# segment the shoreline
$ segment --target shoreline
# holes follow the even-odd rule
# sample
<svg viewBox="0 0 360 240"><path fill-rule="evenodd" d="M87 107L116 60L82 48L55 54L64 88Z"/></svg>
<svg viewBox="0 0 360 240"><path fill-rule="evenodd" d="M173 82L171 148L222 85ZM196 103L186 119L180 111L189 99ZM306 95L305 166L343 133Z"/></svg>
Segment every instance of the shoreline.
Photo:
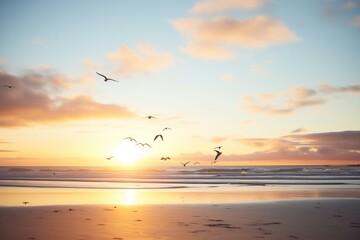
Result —
<svg viewBox="0 0 360 240"><path fill-rule="evenodd" d="M120 240L133 239L142 239L147 240L154 239L198 239L203 240L238 239L295 239L325 239L329 240L342 239L354 240L360 237L360 199L307 199L303 200L290 200L234 203L198 204L158 204L136 205L67 205L45 206L0 207L0 239L39 239L116 239Z"/></svg>
<svg viewBox="0 0 360 240"><path fill-rule="evenodd" d="M258 187L248 187L215 188L201 189L188 189L184 188L170 189L91 189L53 188L5 187L0 187L0 206L22 206L24 201L29 202L28 206L57 205L85 205L89 204L126 205L161 204L171 203L188 204L218 204L249 202L289 200L318 199L328 199L333 198L340 199L344 198L355 199L360 199L360 190L353 188L306 188L300 187L296 188L282 187L256 186Z"/></svg>

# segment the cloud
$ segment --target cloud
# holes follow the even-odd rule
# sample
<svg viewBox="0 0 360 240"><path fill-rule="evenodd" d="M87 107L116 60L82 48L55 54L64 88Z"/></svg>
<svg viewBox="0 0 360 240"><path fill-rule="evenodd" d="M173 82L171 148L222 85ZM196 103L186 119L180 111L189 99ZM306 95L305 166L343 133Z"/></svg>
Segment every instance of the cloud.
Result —
<svg viewBox="0 0 360 240"><path fill-rule="evenodd" d="M333 86L324 84L317 87L319 88L314 89L303 87L302 86L298 87L291 88L281 92L275 93L262 93L255 96L243 96L239 98L244 104L243 109L254 112L277 116L286 115L293 113L299 109L302 108L326 104L328 100L328 95L339 93L345 93L360 94L360 85L358 84L346 86ZM322 92L323 96L317 96ZM267 105L262 104L266 100Z"/></svg>
<svg viewBox="0 0 360 240"><path fill-rule="evenodd" d="M0 56L0 65L4 65L7 64L7 60L5 58L1 58Z"/></svg>
<svg viewBox="0 0 360 240"><path fill-rule="evenodd" d="M175 62L175 57L167 52L163 52L155 50L151 45L147 44L138 44L135 52L126 46L120 46L119 49L114 52L107 53L107 59L113 62L115 65L117 73L124 77L135 74L146 74L168 68Z"/></svg>
<svg viewBox="0 0 360 240"><path fill-rule="evenodd" d="M291 90L294 95L300 98L313 96L317 94L316 90L308 88L302 87L296 87Z"/></svg>
<svg viewBox="0 0 360 240"><path fill-rule="evenodd" d="M82 84L91 84L95 82L96 80L95 74L94 74L100 67L100 65L93 61L89 59L83 59L82 62L83 67L83 71L80 77L79 78L79 83Z"/></svg>
<svg viewBox="0 0 360 240"><path fill-rule="evenodd" d="M223 81L229 82L234 80L234 78L233 74L229 73L227 74L223 74L225 75L220 76L220 79Z"/></svg>
<svg viewBox="0 0 360 240"><path fill-rule="evenodd" d="M253 10L262 7L267 4L267 1L263 0L206 0L195 4L194 7L189 10L189 12L196 14L211 13L220 13L232 10L240 9L245 10Z"/></svg>
<svg viewBox="0 0 360 240"><path fill-rule="evenodd" d="M347 86L333 86L326 84L324 84L319 87L319 89L320 91L328 94L339 93L349 93L360 94L360 84L356 84Z"/></svg>
<svg viewBox="0 0 360 240"><path fill-rule="evenodd" d="M300 100L289 100L288 102L288 106L290 106L296 108L312 106L317 105L324 104L326 102L325 99L321 98L308 98L310 99Z"/></svg>
<svg viewBox="0 0 360 240"><path fill-rule="evenodd" d="M300 133L307 132L307 130L303 128L298 128L293 130L292 129L291 133Z"/></svg>
<svg viewBox="0 0 360 240"><path fill-rule="evenodd" d="M18 151L12 150L4 150L0 149L0 152L5 153L11 153L16 152Z"/></svg>
<svg viewBox="0 0 360 240"><path fill-rule="evenodd" d="M344 4L342 8L346 10L354 9L354 8L358 7L358 2L356 1L349 1L345 4Z"/></svg>
<svg viewBox="0 0 360 240"><path fill-rule="evenodd" d="M242 102L253 102L254 101L254 97L250 96L246 95L248 96L241 96L240 99Z"/></svg>
<svg viewBox="0 0 360 240"><path fill-rule="evenodd" d="M232 50L235 48L263 48L285 43L298 41L300 39L280 21L273 17L267 16L257 16L252 18L243 20L230 17L221 17L212 19L196 18L185 18L172 21L172 25L176 30L185 35L188 41L187 47L182 50L191 56L210 59L227 59L232 57Z"/></svg>
<svg viewBox="0 0 360 240"><path fill-rule="evenodd" d="M239 163L254 164L264 164L268 163L287 164L337 164L341 163L345 164L352 163L358 163L360 160L360 131L343 131L341 132L326 132L320 133L298 134L289 135L276 138L246 138L236 139L237 142L243 146L246 145L254 148L253 152L241 154L227 154L224 150L220 160L220 164L224 164L230 165L235 162ZM199 161L203 163L210 163L214 157L210 150L209 153L193 152L195 153L183 153L179 155L179 159L186 161Z"/></svg>
<svg viewBox="0 0 360 240"><path fill-rule="evenodd" d="M280 160L287 161L298 160L305 161L310 164L314 162L310 161L321 160L328 161L339 160L360 161L360 145L358 144L360 141L360 131L345 131L341 132L336 132L314 133L298 135L290 135L278 138L268 139L241 139L237 140L242 144L245 144L262 150L256 151L250 154L243 155L239 155L237 159L250 160L267 160L271 161Z"/></svg>
<svg viewBox="0 0 360 240"><path fill-rule="evenodd" d="M250 105L249 105L244 108L246 110L258 113L263 113L269 115L287 115L293 113L293 109L287 108L279 108L268 106Z"/></svg>
<svg viewBox="0 0 360 240"><path fill-rule="evenodd" d="M125 107L113 104L106 104L100 103L91 97L86 95L81 95L70 97L64 97L63 94L68 90L71 85L71 81L63 76L49 71L26 71L23 75L17 76L4 72L0 72L0 84L12 84L16 88L0 88L1 93L0 96L0 127L20 127L55 122L100 119L108 119L129 118L135 115Z"/></svg>
<svg viewBox="0 0 360 240"><path fill-rule="evenodd" d="M357 16L352 19L352 25L356 27L360 27L360 15Z"/></svg>
<svg viewBox="0 0 360 240"><path fill-rule="evenodd" d="M223 142L229 138L227 137L215 137L211 139L211 142L215 143L219 143Z"/></svg>

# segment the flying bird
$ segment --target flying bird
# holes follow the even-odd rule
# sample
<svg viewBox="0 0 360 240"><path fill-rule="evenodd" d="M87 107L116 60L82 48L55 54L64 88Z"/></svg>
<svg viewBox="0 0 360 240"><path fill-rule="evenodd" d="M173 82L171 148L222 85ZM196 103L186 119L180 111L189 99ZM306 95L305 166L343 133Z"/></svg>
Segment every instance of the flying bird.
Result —
<svg viewBox="0 0 360 240"><path fill-rule="evenodd" d="M161 160L165 161L170 160L170 157L163 157L159 160Z"/></svg>
<svg viewBox="0 0 360 240"><path fill-rule="evenodd" d="M137 144L137 142L134 138L130 137L127 137L123 139L128 139L132 142L136 142Z"/></svg>
<svg viewBox="0 0 360 240"><path fill-rule="evenodd" d="M186 165L190 163L189 161L185 163L179 163L182 164L185 168L186 166Z"/></svg>
<svg viewBox="0 0 360 240"><path fill-rule="evenodd" d="M194 162L193 165L201 164L200 163L200 162Z"/></svg>
<svg viewBox="0 0 360 240"><path fill-rule="evenodd" d="M167 127L165 127L162 131L169 130L173 130L171 128Z"/></svg>
<svg viewBox="0 0 360 240"><path fill-rule="evenodd" d="M214 148L214 150L217 149L221 149L222 147L223 146L218 146Z"/></svg>
<svg viewBox="0 0 360 240"><path fill-rule="evenodd" d="M115 156L110 156L112 157L108 157L105 159L110 160Z"/></svg>
<svg viewBox="0 0 360 240"><path fill-rule="evenodd" d="M2 85L2 87L13 88L16 86L10 85Z"/></svg>
<svg viewBox="0 0 360 240"><path fill-rule="evenodd" d="M24 201L23 204L26 205L30 202L27 201Z"/></svg>
<svg viewBox="0 0 360 240"><path fill-rule="evenodd" d="M218 157L223 153L217 150L214 150L217 154L216 153L215 160L216 161Z"/></svg>
<svg viewBox="0 0 360 240"><path fill-rule="evenodd" d="M147 146L151 148L153 148L147 143L138 143L135 145L141 145L143 147Z"/></svg>
<svg viewBox="0 0 360 240"><path fill-rule="evenodd" d="M148 119L157 118L155 117L150 115L145 117L147 118Z"/></svg>
<svg viewBox="0 0 360 240"><path fill-rule="evenodd" d="M155 141L159 136L163 142L163 136L160 134L159 134L155 136L154 141Z"/></svg>
<svg viewBox="0 0 360 240"><path fill-rule="evenodd" d="M118 82L118 80L116 80L109 78L104 75L97 72L96 72L98 75L103 77L105 82L108 81L113 81Z"/></svg>

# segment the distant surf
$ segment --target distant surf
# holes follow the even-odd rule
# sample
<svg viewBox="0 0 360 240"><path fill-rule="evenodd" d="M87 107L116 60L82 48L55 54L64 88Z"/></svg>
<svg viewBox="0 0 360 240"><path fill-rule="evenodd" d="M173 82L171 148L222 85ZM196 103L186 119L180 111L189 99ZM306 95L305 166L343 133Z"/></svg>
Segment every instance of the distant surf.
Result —
<svg viewBox="0 0 360 240"><path fill-rule="evenodd" d="M27 187L50 188L74 188L97 189L165 189L188 188L209 188L220 187L261 186L301 185L306 186L330 186L332 185L344 188L358 188L360 185L360 167L357 165L353 166L265 166L243 167L235 166L197 167L162 167L149 169L127 170L119 168L93 167L0 167L0 186L5 187Z"/></svg>

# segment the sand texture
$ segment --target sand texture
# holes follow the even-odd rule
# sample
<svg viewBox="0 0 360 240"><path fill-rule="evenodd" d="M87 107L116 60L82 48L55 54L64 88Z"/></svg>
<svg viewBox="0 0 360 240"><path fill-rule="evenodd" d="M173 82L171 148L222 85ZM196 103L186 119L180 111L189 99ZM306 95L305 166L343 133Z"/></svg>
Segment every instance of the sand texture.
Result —
<svg viewBox="0 0 360 240"><path fill-rule="evenodd" d="M29 239L43 240L54 239L94 240L105 239L121 240L136 239L147 240L154 239L182 239L201 239L205 240L218 239L309 239L348 239L360 239L360 200L306 200L304 201L287 201L235 204L192 205L188 204L164 205L123 205L119 206L89 205L61 206L32 207L28 205L23 207L0 207L0 239L14 240Z"/></svg>

